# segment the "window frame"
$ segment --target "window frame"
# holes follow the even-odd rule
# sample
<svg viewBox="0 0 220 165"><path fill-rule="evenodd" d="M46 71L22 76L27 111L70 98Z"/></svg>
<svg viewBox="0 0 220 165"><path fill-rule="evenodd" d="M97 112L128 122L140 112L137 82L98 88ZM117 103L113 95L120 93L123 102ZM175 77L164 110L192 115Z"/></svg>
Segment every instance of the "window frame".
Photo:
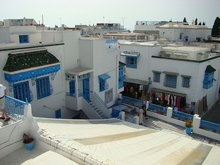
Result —
<svg viewBox="0 0 220 165"><path fill-rule="evenodd" d="M137 68L137 57L126 57L126 67L131 68Z"/></svg>

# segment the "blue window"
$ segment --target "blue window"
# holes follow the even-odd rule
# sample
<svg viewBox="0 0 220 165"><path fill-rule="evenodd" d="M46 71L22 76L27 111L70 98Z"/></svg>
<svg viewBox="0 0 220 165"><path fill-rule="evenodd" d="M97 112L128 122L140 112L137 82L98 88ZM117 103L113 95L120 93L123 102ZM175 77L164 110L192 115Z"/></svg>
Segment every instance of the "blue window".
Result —
<svg viewBox="0 0 220 165"><path fill-rule="evenodd" d="M164 86L171 87L172 88L176 88L177 80L177 76L176 75L172 75L166 74L165 79Z"/></svg>
<svg viewBox="0 0 220 165"><path fill-rule="evenodd" d="M103 74L99 76L99 91L101 92L107 90L109 86L107 82L107 78L108 79L111 77L107 74Z"/></svg>
<svg viewBox="0 0 220 165"><path fill-rule="evenodd" d="M123 88L123 83L125 79L124 72L124 66L120 66L119 69L119 84L118 88L121 89L119 88Z"/></svg>
<svg viewBox="0 0 220 165"><path fill-rule="evenodd" d="M27 81L19 83L13 85L13 89L14 95L15 98L20 100L24 101L28 100L26 101L31 102L30 92L29 83L30 82Z"/></svg>
<svg viewBox="0 0 220 165"><path fill-rule="evenodd" d="M126 66L129 68L137 68L137 58L135 57L126 57Z"/></svg>
<svg viewBox="0 0 220 165"><path fill-rule="evenodd" d="M69 92L71 96L74 96L75 94L75 80L71 80L69 83Z"/></svg>
<svg viewBox="0 0 220 165"><path fill-rule="evenodd" d="M22 43L29 43L29 36L27 35L19 35L19 42Z"/></svg>
<svg viewBox="0 0 220 165"><path fill-rule="evenodd" d="M205 71L205 73L203 83L203 88L206 89L211 88L213 85L213 81L215 80L214 77L214 72L217 70L210 65L208 65Z"/></svg>
<svg viewBox="0 0 220 165"><path fill-rule="evenodd" d="M160 82L160 74L162 73L158 72L153 72L153 81L156 82Z"/></svg>
<svg viewBox="0 0 220 165"><path fill-rule="evenodd" d="M189 88L190 86L190 77L188 76L182 76L182 87L184 87Z"/></svg>
<svg viewBox="0 0 220 165"><path fill-rule="evenodd" d="M50 88L49 76L41 78L38 78L36 81L37 95L37 99L40 99L48 96L51 95Z"/></svg>

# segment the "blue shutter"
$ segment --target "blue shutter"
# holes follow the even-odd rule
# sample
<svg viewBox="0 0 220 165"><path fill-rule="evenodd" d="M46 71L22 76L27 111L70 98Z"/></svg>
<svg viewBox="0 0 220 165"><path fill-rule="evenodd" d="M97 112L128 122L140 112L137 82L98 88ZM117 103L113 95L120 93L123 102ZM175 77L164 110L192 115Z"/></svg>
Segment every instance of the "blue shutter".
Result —
<svg viewBox="0 0 220 165"><path fill-rule="evenodd" d="M160 72L153 72L153 81L156 82L160 82Z"/></svg>
<svg viewBox="0 0 220 165"><path fill-rule="evenodd" d="M41 78L40 78L36 80L37 96L38 99L40 99L48 96L51 95L50 88L49 76Z"/></svg>
<svg viewBox="0 0 220 165"><path fill-rule="evenodd" d="M27 35L19 35L19 42L22 43L29 43L29 36Z"/></svg>
<svg viewBox="0 0 220 165"><path fill-rule="evenodd" d="M177 76L175 75L169 75L167 74L165 78L165 82L164 85L168 87L175 88L176 88L177 78Z"/></svg>
<svg viewBox="0 0 220 165"><path fill-rule="evenodd" d="M123 87L123 83L125 79L124 72L124 68L125 67L121 66L119 68L119 83L118 87L119 89Z"/></svg>
<svg viewBox="0 0 220 165"><path fill-rule="evenodd" d="M15 98L23 101L26 101L27 98L28 102L31 102L30 92L29 83L30 82L26 81L24 82L18 83L13 85L13 89L14 95Z"/></svg>

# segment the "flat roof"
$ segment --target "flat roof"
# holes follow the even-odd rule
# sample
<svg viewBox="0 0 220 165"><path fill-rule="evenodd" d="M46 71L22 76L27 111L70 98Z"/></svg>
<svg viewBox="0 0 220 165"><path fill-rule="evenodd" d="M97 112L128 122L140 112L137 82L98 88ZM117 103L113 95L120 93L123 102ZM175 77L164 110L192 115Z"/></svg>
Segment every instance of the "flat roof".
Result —
<svg viewBox="0 0 220 165"><path fill-rule="evenodd" d="M138 42L126 41L122 40L124 41L120 41L118 42L122 45L133 45L148 46L159 46L160 44L158 42L154 41L142 42Z"/></svg>
<svg viewBox="0 0 220 165"><path fill-rule="evenodd" d="M79 164L53 151L38 147L36 147L31 151L24 149L26 148L21 148L11 153L5 157L1 159L0 160L0 164L3 165L79 165Z"/></svg>
<svg viewBox="0 0 220 165"><path fill-rule="evenodd" d="M66 73L72 74L76 74L79 75L88 73L93 71L93 69L79 66L80 67L76 67L72 69L66 71Z"/></svg>
<svg viewBox="0 0 220 165"><path fill-rule="evenodd" d="M99 164L116 164L120 165L145 164L161 164L165 165L176 164L189 164L187 165L207 164L218 165L220 161L219 153L220 151L220 147L211 145L192 139L191 137L168 130L158 130L152 129L138 125L115 119L93 120L79 120L57 119L50 119L36 118L37 123L43 132L41 136L42 140L45 139L46 142L52 146L57 146L55 150L59 150L60 145L67 150L74 152L76 151L81 153L85 156L85 160L92 157ZM55 142L59 144L52 144Z"/></svg>
<svg viewBox="0 0 220 165"><path fill-rule="evenodd" d="M166 46L161 48L164 50L168 50L179 51L191 51L189 52L196 51L207 51L211 49L209 48L204 47L192 46Z"/></svg>

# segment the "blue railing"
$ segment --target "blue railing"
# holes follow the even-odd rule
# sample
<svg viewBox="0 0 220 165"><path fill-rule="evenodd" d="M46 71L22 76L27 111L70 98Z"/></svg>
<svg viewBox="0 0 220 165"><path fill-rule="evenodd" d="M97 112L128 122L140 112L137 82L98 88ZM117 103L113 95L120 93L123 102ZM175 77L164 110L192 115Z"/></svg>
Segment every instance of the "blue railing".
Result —
<svg viewBox="0 0 220 165"><path fill-rule="evenodd" d="M142 107L144 105L144 101L132 98L126 96L122 96L122 102L127 104L139 107Z"/></svg>
<svg viewBox="0 0 220 165"><path fill-rule="evenodd" d="M148 107L149 110L160 114L165 115L167 114L167 108L156 104L150 103L149 104L149 109Z"/></svg>
<svg viewBox="0 0 220 165"><path fill-rule="evenodd" d="M5 107L4 109L6 113L7 111L7 114L11 117L16 120L20 120L23 119L24 115L24 108L27 103L20 100L18 100L9 96L6 96L5 99Z"/></svg>
<svg viewBox="0 0 220 165"><path fill-rule="evenodd" d="M220 124L215 123L203 120L201 120L200 127L200 128L205 129L211 131L220 133Z"/></svg>
<svg viewBox="0 0 220 165"><path fill-rule="evenodd" d="M173 118L184 121L187 120L193 120L193 115L186 113L174 110L173 109L172 118Z"/></svg>

